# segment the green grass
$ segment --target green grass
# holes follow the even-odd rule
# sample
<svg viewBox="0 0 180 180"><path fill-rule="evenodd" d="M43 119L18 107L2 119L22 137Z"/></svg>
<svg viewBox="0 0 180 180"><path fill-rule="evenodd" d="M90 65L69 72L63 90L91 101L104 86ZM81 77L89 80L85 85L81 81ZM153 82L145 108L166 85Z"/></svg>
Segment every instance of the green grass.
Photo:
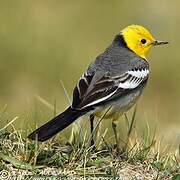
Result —
<svg viewBox="0 0 180 180"><path fill-rule="evenodd" d="M107 128L102 132L99 130L103 116L98 122L93 133L94 139L96 140L95 147L90 146L91 135L87 131L83 131L83 128L75 123L72 128L69 140L65 142L56 137L44 143L41 143L27 139L22 137L22 132L18 131L14 128L13 123L16 119L11 120L5 127L0 130L0 172L10 172L10 176L21 176L24 174L23 178L37 177L41 176L54 178L56 179L62 177L114 177L134 179L142 178L145 179L171 179L173 176L175 180L179 178L179 170L180 166L179 157L179 149L174 152L166 151L166 153L161 153L163 152L159 144L161 143L156 140L155 132L151 136L149 124L144 131L145 133L141 134L137 132L135 124L136 111L135 110L131 119L125 116L126 132L126 137L123 139L118 136L119 142L118 149L111 140L115 137L111 137L109 142L107 135ZM11 126L11 130L8 131L8 126Z"/></svg>

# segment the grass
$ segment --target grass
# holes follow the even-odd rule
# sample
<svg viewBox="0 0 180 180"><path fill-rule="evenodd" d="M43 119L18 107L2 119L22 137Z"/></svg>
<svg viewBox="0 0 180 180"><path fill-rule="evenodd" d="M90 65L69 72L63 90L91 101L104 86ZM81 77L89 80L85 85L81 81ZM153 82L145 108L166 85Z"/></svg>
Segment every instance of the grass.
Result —
<svg viewBox="0 0 180 180"><path fill-rule="evenodd" d="M41 143L27 139L22 137L22 132L18 131L14 128L13 123L17 118L13 118L4 128L0 129L0 177L8 172L8 177L24 177L22 178L48 177L53 179L76 177L74 178L91 177L106 177L110 178L117 177L121 179L169 179L180 180L180 156L180 150L179 149L174 152L167 152L163 153L160 144L156 139L155 133L151 135L149 126L147 123L147 129L144 130L145 134L141 135L137 131L135 125L136 109L133 114L132 118L128 118L125 114L126 132L126 137L122 140L119 136L120 141L118 149L114 144L111 136L109 142L107 135L107 129L100 133L100 127L102 118L98 122L93 133L94 138L96 141L96 148L90 145L91 136L87 131L83 131L82 127L75 123L72 128L69 140L65 143L63 143L56 137L47 142ZM12 131L8 131L8 126L11 126Z"/></svg>

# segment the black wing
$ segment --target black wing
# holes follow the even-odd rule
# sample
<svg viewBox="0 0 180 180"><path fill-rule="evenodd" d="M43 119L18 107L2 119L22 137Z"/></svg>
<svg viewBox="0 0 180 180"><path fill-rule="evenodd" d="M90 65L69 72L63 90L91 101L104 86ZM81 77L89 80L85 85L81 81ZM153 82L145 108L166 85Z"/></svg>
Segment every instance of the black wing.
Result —
<svg viewBox="0 0 180 180"><path fill-rule="evenodd" d="M99 73L93 74L84 73L77 84L77 85L74 90L73 95L73 99L72 108L80 110L91 106L95 106L101 103L105 102L114 97L120 96L125 93L130 91L131 90L136 88L142 83L147 80L149 72L149 70L145 68L140 68L142 69L136 69L130 70L121 74L122 75L114 76L109 76L108 74L104 75Z"/></svg>

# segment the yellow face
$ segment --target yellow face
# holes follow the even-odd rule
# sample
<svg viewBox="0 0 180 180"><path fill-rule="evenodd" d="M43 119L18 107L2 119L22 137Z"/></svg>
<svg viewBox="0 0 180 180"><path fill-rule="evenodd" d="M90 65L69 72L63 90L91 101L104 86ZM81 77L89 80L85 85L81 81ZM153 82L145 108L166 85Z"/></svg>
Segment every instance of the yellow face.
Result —
<svg viewBox="0 0 180 180"><path fill-rule="evenodd" d="M138 25L130 25L123 29L121 32L128 47L130 49L138 55L143 58L145 58L151 47L155 45L167 44L168 42L159 41L155 40L155 39L149 31L143 27Z"/></svg>

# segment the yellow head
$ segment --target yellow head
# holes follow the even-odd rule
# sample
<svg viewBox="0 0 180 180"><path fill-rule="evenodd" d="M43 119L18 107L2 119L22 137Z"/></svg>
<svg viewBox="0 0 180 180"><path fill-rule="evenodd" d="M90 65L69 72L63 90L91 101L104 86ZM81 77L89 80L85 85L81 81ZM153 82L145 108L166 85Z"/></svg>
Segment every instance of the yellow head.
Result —
<svg viewBox="0 0 180 180"><path fill-rule="evenodd" d="M122 35L129 49L130 49L138 55L143 58L145 58L151 47L157 45L167 44L168 42L161 41L157 41L147 29L141 26L137 25L131 25L129 26L128 26L121 31L121 35Z"/></svg>

